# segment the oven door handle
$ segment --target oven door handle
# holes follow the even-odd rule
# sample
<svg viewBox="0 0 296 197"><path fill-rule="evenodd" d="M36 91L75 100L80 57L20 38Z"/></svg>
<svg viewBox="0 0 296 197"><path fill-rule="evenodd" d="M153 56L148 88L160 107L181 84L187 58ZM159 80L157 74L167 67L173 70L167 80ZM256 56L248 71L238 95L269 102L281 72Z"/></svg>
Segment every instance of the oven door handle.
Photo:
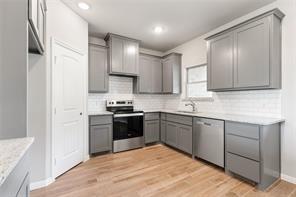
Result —
<svg viewBox="0 0 296 197"><path fill-rule="evenodd" d="M133 113L129 114L114 114L114 118L125 117L129 117L140 116L144 116L144 113Z"/></svg>

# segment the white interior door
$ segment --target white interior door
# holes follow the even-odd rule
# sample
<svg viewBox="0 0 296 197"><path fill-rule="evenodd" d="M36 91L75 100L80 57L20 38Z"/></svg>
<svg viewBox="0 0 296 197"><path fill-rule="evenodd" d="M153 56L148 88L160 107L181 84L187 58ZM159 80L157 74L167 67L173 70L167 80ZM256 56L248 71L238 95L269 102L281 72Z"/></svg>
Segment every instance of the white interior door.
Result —
<svg viewBox="0 0 296 197"><path fill-rule="evenodd" d="M83 161L83 138L84 134L83 119L84 85L84 56L59 44L54 42L53 47L53 108L53 154L54 158L53 171L54 177L57 177L76 165Z"/></svg>

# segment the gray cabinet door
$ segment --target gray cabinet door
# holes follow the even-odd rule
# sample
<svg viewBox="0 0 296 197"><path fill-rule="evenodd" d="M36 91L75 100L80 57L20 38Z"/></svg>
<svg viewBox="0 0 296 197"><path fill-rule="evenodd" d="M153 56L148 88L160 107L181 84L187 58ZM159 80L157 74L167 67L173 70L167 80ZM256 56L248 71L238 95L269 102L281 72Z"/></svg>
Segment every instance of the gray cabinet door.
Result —
<svg viewBox="0 0 296 197"><path fill-rule="evenodd" d="M191 126L181 125L182 124L178 125L177 142L178 149L179 149L190 154L192 154L192 128Z"/></svg>
<svg viewBox="0 0 296 197"><path fill-rule="evenodd" d="M166 121L162 120L161 121L161 125L160 129L161 127L160 131L161 135L160 134L161 138L161 142L165 143L166 141Z"/></svg>
<svg viewBox="0 0 296 197"><path fill-rule="evenodd" d="M30 187L29 174L27 174L27 175L23 181L21 186L16 196L17 197L29 197L30 195Z"/></svg>
<svg viewBox="0 0 296 197"><path fill-rule="evenodd" d="M231 31L230 33L219 36L207 42L208 48L208 90L217 89L223 89L232 88L233 86L233 34Z"/></svg>
<svg viewBox="0 0 296 197"><path fill-rule="evenodd" d="M111 45L110 50L111 50L110 55L110 64L111 70L110 68L111 73L120 73L123 71L123 67L124 49L124 40L121 39L116 37L112 37L111 41Z"/></svg>
<svg viewBox="0 0 296 197"><path fill-rule="evenodd" d="M243 88L263 86L270 86L270 58L269 51L270 45L269 22L269 18L265 17L265 18L255 21L249 24L235 30L234 33L234 47L235 53L234 60L234 88Z"/></svg>
<svg viewBox="0 0 296 197"><path fill-rule="evenodd" d="M45 49L45 37L46 17L46 12L45 8L47 3L43 0L29 0L28 3L29 10L28 11L28 18L30 23L29 30L29 35L30 33L29 40L29 52L43 54Z"/></svg>
<svg viewBox="0 0 296 197"><path fill-rule="evenodd" d="M124 40L124 55L123 70L122 72L126 74L138 75L139 61L139 44L136 42L131 41L127 40Z"/></svg>
<svg viewBox="0 0 296 197"><path fill-rule="evenodd" d="M153 58L155 59L152 59L152 82L152 92L155 93L161 93L162 91L162 64L161 59L157 58ZM151 78L150 79L151 81Z"/></svg>
<svg viewBox="0 0 296 197"><path fill-rule="evenodd" d="M44 3L45 4L44 0L39 0L38 3L38 32L40 44L42 49L44 50L45 40L45 26L46 20L45 11L45 7Z"/></svg>
<svg viewBox="0 0 296 197"><path fill-rule="evenodd" d="M107 61L107 48L96 45L91 44L89 47L89 92L107 92L108 90L108 82Z"/></svg>
<svg viewBox="0 0 296 197"><path fill-rule="evenodd" d="M90 152L91 154L99 152L107 151L111 151L112 149L112 125L110 124L106 125L99 125L91 126L90 129Z"/></svg>
<svg viewBox="0 0 296 197"><path fill-rule="evenodd" d="M147 143L158 142L159 140L160 133L160 129L159 120L153 120L151 121L145 121L145 143Z"/></svg>
<svg viewBox="0 0 296 197"><path fill-rule="evenodd" d="M163 67L162 78L163 82L162 87L163 85L162 91L165 93L171 93L173 90L173 59L170 57L163 59Z"/></svg>
<svg viewBox="0 0 296 197"><path fill-rule="evenodd" d="M144 56L140 56L139 65L139 76L138 78L139 92L144 93L150 93L152 90L151 86L152 82L152 75L151 62L152 62L150 57Z"/></svg>
<svg viewBox="0 0 296 197"><path fill-rule="evenodd" d="M166 142L167 144L177 148L178 147L177 144L177 140L178 124L177 124L170 122L166 122Z"/></svg>

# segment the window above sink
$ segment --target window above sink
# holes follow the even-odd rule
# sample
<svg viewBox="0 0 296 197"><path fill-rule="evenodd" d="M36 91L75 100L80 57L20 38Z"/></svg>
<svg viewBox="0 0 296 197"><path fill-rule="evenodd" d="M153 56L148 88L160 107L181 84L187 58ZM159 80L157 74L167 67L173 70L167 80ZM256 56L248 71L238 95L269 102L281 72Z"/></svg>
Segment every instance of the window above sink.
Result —
<svg viewBox="0 0 296 197"><path fill-rule="evenodd" d="M191 66L186 68L186 96L185 100L212 100L212 92L207 91L207 64L200 64L202 65Z"/></svg>

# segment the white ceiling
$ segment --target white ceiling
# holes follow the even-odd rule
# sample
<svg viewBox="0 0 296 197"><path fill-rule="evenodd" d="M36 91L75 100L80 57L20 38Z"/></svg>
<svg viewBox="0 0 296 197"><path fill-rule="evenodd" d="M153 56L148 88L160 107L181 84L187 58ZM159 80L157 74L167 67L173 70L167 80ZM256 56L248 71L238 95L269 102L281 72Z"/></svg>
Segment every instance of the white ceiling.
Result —
<svg viewBox="0 0 296 197"><path fill-rule="evenodd" d="M109 32L141 40L141 47L162 51L166 51L193 38L204 34L236 18L244 15L274 1L275 0L63 0L69 7L89 22L89 27L90 35L97 36L102 38ZM82 10L78 8L77 3L81 1L87 2L92 7L88 10ZM153 28L157 25L162 25L165 29L162 35L154 35Z"/></svg>

